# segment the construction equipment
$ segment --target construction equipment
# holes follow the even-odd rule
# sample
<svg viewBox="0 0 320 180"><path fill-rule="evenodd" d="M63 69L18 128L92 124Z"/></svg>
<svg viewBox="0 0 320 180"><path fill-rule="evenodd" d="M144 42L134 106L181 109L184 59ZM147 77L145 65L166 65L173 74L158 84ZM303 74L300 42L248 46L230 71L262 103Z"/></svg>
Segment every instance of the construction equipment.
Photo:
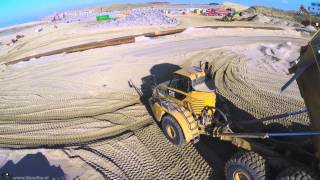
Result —
<svg viewBox="0 0 320 180"><path fill-rule="evenodd" d="M98 15L100 16L96 16L96 20L100 22L101 21L106 21L111 20L111 17L108 15Z"/></svg>
<svg viewBox="0 0 320 180"><path fill-rule="evenodd" d="M295 79L297 82L299 87L300 93L303 98L306 105L307 111L310 118L311 125L311 129L315 131L320 131L320 69L320 31L318 31L312 38L307 45L302 47L300 52L300 56L296 64L292 66L289 70L289 72L294 74L293 76L281 89L283 92ZM303 154L299 154L300 158L299 167L289 167L290 170L285 170L283 174L288 173L281 179L292 177L296 177L296 179L318 179L320 170L320 136L314 136L312 145L315 147L308 151L303 150ZM310 159L308 159L308 155Z"/></svg>
<svg viewBox="0 0 320 180"><path fill-rule="evenodd" d="M311 15L307 9L302 5L301 5L299 10L297 14L300 16L308 16L309 22L309 23L307 24L312 25L312 22ZM306 25L306 22L302 22L302 23Z"/></svg>
<svg viewBox="0 0 320 180"><path fill-rule="evenodd" d="M286 87L295 80L297 80L302 97L304 98L307 109L295 111L248 121L238 122L244 125L259 123L269 120L275 121L282 118L308 112L311 122L311 128L315 131L291 132L293 131L276 133L277 132L236 132L234 125L228 118L228 109L221 105L217 106L218 95L213 89L207 87L214 82L210 82L211 72L208 61L204 63L200 62L200 66L187 69L182 69L175 72L171 80L162 83L158 85L154 79L153 94L149 99L149 103L155 119L160 125L166 137L175 145L180 146L189 142L195 143L199 141L201 135L205 135L217 138L223 141L228 141L239 148L239 152L232 156L225 166L226 180L239 179L243 180L266 179L292 179L296 180L305 179L318 179L320 171L320 120L320 30L314 36L307 46L303 47L301 51L300 59L297 64L290 68L290 72L296 73L284 86L281 90L285 90ZM284 137L288 138L305 137L313 137L313 144L308 144L300 145L281 139ZM138 89L139 95L143 95Z"/></svg>
<svg viewBox="0 0 320 180"><path fill-rule="evenodd" d="M202 10L200 9L195 9L194 12L195 15L201 15L202 13L201 14Z"/></svg>
<svg viewBox="0 0 320 180"><path fill-rule="evenodd" d="M225 15L233 12L233 10L229 8L227 9L217 9L209 8L211 9L207 9L205 13L206 16L216 16Z"/></svg>
<svg viewBox="0 0 320 180"><path fill-rule="evenodd" d="M302 5L301 5L298 12L298 15L310 15L309 11Z"/></svg>
<svg viewBox="0 0 320 180"><path fill-rule="evenodd" d="M313 26L318 29L319 29L319 22L320 22L318 18L319 17L313 16L312 17L312 13L311 13L302 5L301 4L299 11L297 13L298 17L299 15L301 19L301 24L305 25L306 26L308 25Z"/></svg>
<svg viewBox="0 0 320 180"><path fill-rule="evenodd" d="M228 22L233 21L235 17L239 16L239 17L243 16L243 12L238 12L234 9L231 9L231 12L226 14L227 15L223 16L222 20Z"/></svg>
<svg viewBox="0 0 320 180"><path fill-rule="evenodd" d="M181 145L189 141L197 142L201 133L209 135L207 130L205 128L214 122L213 118L218 124L218 120L214 116L216 110L215 106L216 102L216 95L213 90L207 89L204 91L198 91L205 86L206 76L204 69L197 67L193 67L189 69L182 69L175 72L172 79L161 84L155 87L153 91L153 96L149 99L149 103L153 112L155 119L160 122L166 136L171 142L177 145ZM208 65L206 62L206 68Z"/></svg>
<svg viewBox="0 0 320 180"><path fill-rule="evenodd" d="M206 9L204 15L207 16L214 16L215 14L215 9L211 9L213 8L209 9Z"/></svg>
<svg viewBox="0 0 320 180"><path fill-rule="evenodd" d="M301 48L301 54L298 63L288 70L290 73L294 73L294 75L289 81L282 89L283 91L293 80L297 80L299 88L301 94L304 99L309 115L311 121L312 129L320 131L320 83L319 85L320 79L320 31L318 31L313 37L309 43ZM317 152L317 157L320 158L320 137L316 137L314 142Z"/></svg>

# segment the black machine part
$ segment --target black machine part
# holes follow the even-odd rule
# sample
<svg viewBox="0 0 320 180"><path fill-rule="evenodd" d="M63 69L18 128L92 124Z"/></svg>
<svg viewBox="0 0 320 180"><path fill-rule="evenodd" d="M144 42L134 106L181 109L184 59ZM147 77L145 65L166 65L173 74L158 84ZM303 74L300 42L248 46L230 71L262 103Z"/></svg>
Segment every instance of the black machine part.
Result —
<svg viewBox="0 0 320 180"><path fill-rule="evenodd" d="M229 121L226 114L220 109L215 107L210 107L208 106L204 108L203 112L215 110L217 112L221 115L222 119L216 120L218 119L213 119L214 125L219 126L220 126L220 134L216 134L214 135L218 137L222 136L227 137L227 136L232 137L242 138L263 139L267 139L273 137L287 137L316 136L320 136L320 132L311 131L305 132L288 132L276 133L260 132L256 133L248 132L242 132L238 133L234 132L230 129L231 121ZM293 116L307 112L307 111L308 110L305 109L301 110L292 112L288 112L281 114L265 117L263 118L250 120L239 122L240 123L246 124L257 123L270 120L274 120L291 116Z"/></svg>
<svg viewBox="0 0 320 180"><path fill-rule="evenodd" d="M300 93L303 98L307 108L310 119L311 128L315 131L320 131L320 71L320 31L318 31L312 38L308 45L302 47L300 53L299 61L296 65L289 69L289 72L295 74L292 79L291 82L295 79L299 87ZM317 157L320 158L320 136L316 136L313 141L317 152Z"/></svg>
<svg viewBox="0 0 320 180"><path fill-rule="evenodd" d="M305 180L303 179L310 180L316 180L318 179L316 175L310 170L308 168L302 167L296 166L298 167L292 166L294 167L290 167L282 171L276 178L276 180L288 180L292 179L297 180Z"/></svg>

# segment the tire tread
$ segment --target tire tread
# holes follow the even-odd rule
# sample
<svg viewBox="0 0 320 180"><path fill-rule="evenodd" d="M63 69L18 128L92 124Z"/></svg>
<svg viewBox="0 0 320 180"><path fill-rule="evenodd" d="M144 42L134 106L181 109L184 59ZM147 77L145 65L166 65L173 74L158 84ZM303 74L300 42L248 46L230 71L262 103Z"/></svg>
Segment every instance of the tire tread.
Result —
<svg viewBox="0 0 320 180"><path fill-rule="evenodd" d="M236 153L226 164L225 168L225 172L227 179L228 180L229 180L228 177L233 176L229 174L228 168L235 166L238 166L244 168L249 171L250 175L256 180L265 180L266 178L266 162L264 158L258 154L254 152L238 152L240 153Z"/></svg>
<svg viewBox="0 0 320 180"><path fill-rule="evenodd" d="M317 178L315 174L310 170L308 168L302 167L289 167L280 173L276 179L277 180L317 180Z"/></svg>

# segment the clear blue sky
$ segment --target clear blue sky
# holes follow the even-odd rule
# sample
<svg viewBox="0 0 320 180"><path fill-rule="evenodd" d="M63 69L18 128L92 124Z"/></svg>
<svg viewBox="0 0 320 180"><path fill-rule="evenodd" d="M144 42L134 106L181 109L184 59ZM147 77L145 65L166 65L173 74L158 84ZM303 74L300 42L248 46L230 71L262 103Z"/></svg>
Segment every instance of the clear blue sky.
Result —
<svg viewBox="0 0 320 180"><path fill-rule="evenodd" d="M23 23L36 20L49 15L55 12L84 7L96 6L105 4L120 3L124 3L128 2L132 3L141 2L150 2L150 0L135 0L131 1L127 0L0 0L0 27L3 27ZM193 0L163 0L175 3L192 3L194 4L214 2L223 3L221 2L228 1L238 3L250 6L259 4L288 10L297 10L301 4L309 6L312 0L210 0L199 1Z"/></svg>

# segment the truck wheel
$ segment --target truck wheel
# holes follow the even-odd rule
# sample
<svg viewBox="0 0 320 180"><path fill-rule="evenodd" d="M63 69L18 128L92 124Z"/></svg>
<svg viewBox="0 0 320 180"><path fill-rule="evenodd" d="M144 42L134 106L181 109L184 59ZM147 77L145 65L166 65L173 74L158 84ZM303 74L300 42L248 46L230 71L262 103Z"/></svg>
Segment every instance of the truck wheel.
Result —
<svg viewBox="0 0 320 180"><path fill-rule="evenodd" d="M313 172L312 171L306 168L302 167L290 167L286 169L279 174L276 179L279 180L315 180L317 179Z"/></svg>
<svg viewBox="0 0 320 180"><path fill-rule="evenodd" d="M184 135L182 130L180 126L177 122L172 116L167 115L163 117L161 123L162 129L165 135L169 140L170 141L174 144L179 146L185 143Z"/></svg>
<svg viewBox="0 0 320 180"><path fill-rule="evenodd" d="M236 153L226 164L225 167L225 171L226 179L229 180L265 180L266 178L266 162L264 158L258 154L254 152L238 152L240 153Z"/></svg>
<svg viewBox="0 0 320 180"><path fill-rule="evenodd" d="M225 16L221 19L226 22L228 21L228 17L226 16Z"/></svg>

